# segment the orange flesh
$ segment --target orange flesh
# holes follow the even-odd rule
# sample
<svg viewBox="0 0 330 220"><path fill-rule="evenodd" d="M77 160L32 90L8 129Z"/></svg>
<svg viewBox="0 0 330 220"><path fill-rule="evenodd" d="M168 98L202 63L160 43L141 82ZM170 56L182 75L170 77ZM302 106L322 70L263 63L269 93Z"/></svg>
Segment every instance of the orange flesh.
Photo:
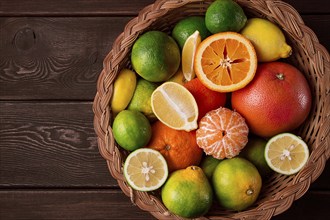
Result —
<svg viewBox="0 0 330 220"><path fill-rule="evenodd" d="M216 84L221 85L229 85L236 84L246 78L250 68L250 56L248 51L245 45L238 41L234 39L220 39L210 44L203 52L201 62L203 70L207 78Z"/></svg>

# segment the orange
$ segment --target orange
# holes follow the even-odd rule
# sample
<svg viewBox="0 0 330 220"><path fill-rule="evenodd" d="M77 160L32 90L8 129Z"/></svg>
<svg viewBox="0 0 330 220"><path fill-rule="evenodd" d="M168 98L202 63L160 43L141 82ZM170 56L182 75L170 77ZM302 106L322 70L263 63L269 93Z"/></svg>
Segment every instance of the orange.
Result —
<svg viewBox="0 0 330 220"><path fill-rule="evenodd" d="M243 117L239 113L223 107L218 108L209 112L200 120L199 127L196 132L196 137L198 146L204 150L207 155L211 155L215 158L220 159L227 158L231 158L239 154L242 148L247 144L248 140L248 133L249 129Z"/></svg>
<svg viewBox="0 0 330 220"><path fill-rule="evenodd" d="M227 209L238 211L241 211L249 207L254 204L258 197L262 186L262 179L256 167L252 163L245 159L238 157L228 159L221 161L215 169L212 178L213 186L216 197L221 206Z"/></svg>
<svg viewBox="0 0 330 220"><path fill-rule="evenodd" d="M198 107L199 114L198 117L198 121L208 112L210 111L218 108L225 105L226 101L226 93L222 93L211 90L204 86L198 78L194 78L194 79L184 84L184 85L190 92L194 97L197 103Z"/></svg>
<svg viewBox="0 0 330 220"><path fill-rule="evenodd" d="M165 124L170 127L177 130L182 130L189 131L194 130L198 127L197 123L198 113L198 107L196 101L191 93L182 85L178 83L169 81L162 84L154 90L151 96L151 104L153 112L158 119Z"/></svg>
<svg viewBox="0 0 330 220"><path fill-rule="evenodd" d="M167 162L168 166L169 172L176 170L185 168L192 165L199 165L202 157L203 151L198 146L196 142L196 136L195 131L188 132L176 130L169 127L157 120L152 126L152 135L151 139L146 147L154 149L159 151L164 157Z"/></svg>
<svg viewBox="0 0 330 220"><path fill-rule="evenodd" d="M197 166L190 166L185 169L181 169L174 172L168 177L168 179L162 188L161 194L162 200L167 209L173 213L179 216L187 218L196 218L206 214L212 205L213 199L213 194L212 187L206 176L201 168Z"/></svg>
<svg viewBox="0 0 330 220"><path fill-rule="evenodd" d="M271 137L277 134L293 130L303 123L310 111L312 100L311 92L307 81L302 73L296 68L289 64L281 62L267 62L259 65L254 80L247 86L240 90L233 92L231 100L233 109L240 113L246 120L252 133L265 137Z"/></svg>
<svg viewBox="0 0 330 220"><path fill-rule="evenodd" d="M231 92L245 87L254 77L257 67L257 58L255 50L251 42L242 35L234 32L222 32L210 36L200 43L195 56L194 69L197 76L205 86L212 90L223 92Z"/></svg>

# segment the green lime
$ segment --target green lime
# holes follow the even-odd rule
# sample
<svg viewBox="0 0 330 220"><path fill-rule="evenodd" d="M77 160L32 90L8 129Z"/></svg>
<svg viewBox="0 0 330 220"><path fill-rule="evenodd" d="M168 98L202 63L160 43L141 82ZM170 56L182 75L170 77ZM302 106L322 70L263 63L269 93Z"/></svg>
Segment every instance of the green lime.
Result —
<svg viewBox="0 0 330 220"><path fill-rule="evenodd" d="M257 199L261 189L262 184L262 180L260 175L256 167L252 163L245 159L238 157L234 157L236 158L226 159L219 163L214 172L212 179L214 191L217 198L221 206L231 210L241 211L247 208L253 204Z"/></svg>
<svg viewBox="0 0 330 220"><path fill-rule="evenodd" d="M204 17L200 16L190 16L179 21L174 27L172 32L172 36L177 42L181 48L182 49L187 38L193 34L196 30L198 30L200 34L202 40L209 36L211 34L206 27Z"/></svg>
<svg viewBox="0 0 330 220"><path fill-rule="evenodd" d="M247 20L247 18L241 6L232 0L216 0L208 7L205 16L205 22L206 26L210 32L214 34L216 33L228 31L239 32L244 26Z"/></svg>
<svg viewBox="0 0 330 220"><path fill-rule="evenodd" d="M272 173L273 173L272 169L269 167L267 163L264 155L265 149L267 142L266 140L260 137L255 136L250 138L247 144L243 149L239 155L245 158L254 164L263 178L267 177L268 176Z"/></svg>
<svg viewBox="0 0 330 220"><path fill-rule="evenodd" d="M170 77L176 73L180 65L181 58L180 57L180 50L177 44L173 38L165 33L160 31L149 31L140 36L136 41L133 46L132 50L131 59L132 65L135 71L143 78L149 81L154 82L160 82L168 80Z"/></svg>
<svg viewBox="0 0 330 220"><path fill-rule="evenodd" d="M129 151L133 151L146 145L149 141L151 137L151 126L149 120L141 112L129 110L124 110L120 112L115 118L112 126L114 138L119 145L123 148Z"/></svg>
<svg viewBox="0 0 330 220"><path fill-rule="evenodd" d="M132 110L134 110L142 112L147 118L151 120L155 118L155 116L153 113L151 105L151 96L153 92L158 86L156 83L151 82L144 79L140 78L137 82L134 94L127 108L127 109Z"/></svg>
<svg viewBox="0 0 330 220"><path fill-rule="evenodd" d="M173 213L182 217L189 218L196 218L203 215L207 213L210 208L212 204L213 198L213 193L211 185L200 167L194 166L190 166L185 169L182 169L175 171L170 175L162 188L161 194L162 200L165 206Z"/></svg>
<svg viewBox="0 0 330 220"><path fill-rule="evenodd" d="M217 166L222 160L217 159L210 155L209 155L205 157L204 157L202 161L200 166L209 180L211 180L214 171Z"/></svg>

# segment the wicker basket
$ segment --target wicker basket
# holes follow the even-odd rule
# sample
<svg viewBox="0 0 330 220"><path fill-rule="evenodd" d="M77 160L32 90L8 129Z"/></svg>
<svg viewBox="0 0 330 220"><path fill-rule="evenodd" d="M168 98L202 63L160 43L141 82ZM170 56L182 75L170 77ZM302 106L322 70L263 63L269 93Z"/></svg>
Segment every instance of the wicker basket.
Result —
<svg viewBox="0 0 330 220"><path fill-rule="evenodd" d="M330 61L328 52L319 42L312 30L305 26L301 17L293 7L279 0L238 0L248 17L263 17L275 23L283 29L288 42L293 47L293 53L288 61L300 69L308 80L314 97L312 110L306 122L296 131L309 145L311 154L306 166L298 174L289 176L274 174L270 179L263 183L262 191L256 203L247 210L240 212L232 212L215 205L202 219L268 219L283 212L289 208L293 202L305 194L311 183L317 179L323 171L330 154L330 93ZM189 15L203 15L212 0L159 0L141 10L138 16L130 21L114 43L112 49L104 60L104 68L99 77L93 108L95 114L94 123L95 130L97 134L100 153L107 161L111 175L116 179L123 192L141 209L149 212L158 219L181 219L168 211L162 203L158 192L149 193L132 190L125 181L122 170L122 165L127 155L115 142L110 125L112 120L112 115L109 102L113 92L113 82L120 70L124 67L130 68L130 52L134 42L140 34L149 30L159 30L169 33L177 21Z"/></svg>

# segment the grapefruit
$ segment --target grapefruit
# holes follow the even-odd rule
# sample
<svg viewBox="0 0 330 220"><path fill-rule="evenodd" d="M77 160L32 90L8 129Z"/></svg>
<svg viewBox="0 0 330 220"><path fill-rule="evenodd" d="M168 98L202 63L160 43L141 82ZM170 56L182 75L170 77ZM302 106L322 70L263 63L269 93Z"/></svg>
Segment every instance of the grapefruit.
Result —
<svg viewBox="0 0 330 220"><path fill-rule="evenodd" d="M252 82L242 89L232 93L231 101L233 109L240 113L246 120L251 132L257 135L265 137L271 137L277 134L293 130L303 123L307 117L311 108L312 100L311 92L307 81L303 74L295 67L289 64L281 62L267 62L259 65L255 76Z"/></svg>

